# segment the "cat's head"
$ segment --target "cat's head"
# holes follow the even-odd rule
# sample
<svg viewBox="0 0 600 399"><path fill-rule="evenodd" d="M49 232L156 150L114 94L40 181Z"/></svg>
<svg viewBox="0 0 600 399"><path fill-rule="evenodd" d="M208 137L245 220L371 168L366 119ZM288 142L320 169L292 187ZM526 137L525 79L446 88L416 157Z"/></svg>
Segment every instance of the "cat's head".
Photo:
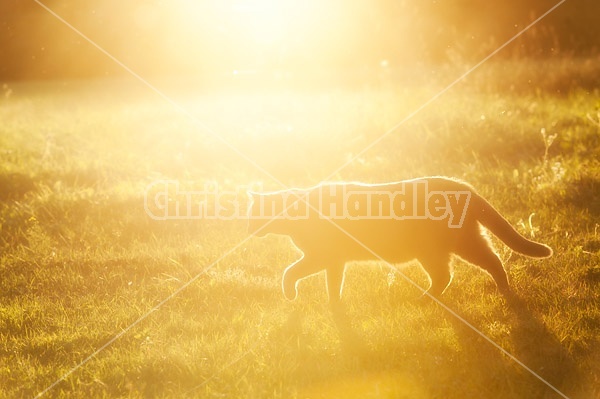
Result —
<svg viewBox="0 0 600 399"><path fill-rule="evenodd" d="M295 229L297 220L306 219L309 217L308 195L305 191L299 190L284 190L281 191L265 193L248 192L249 199L248 214L248 229L249 233L261 237L269 233L290 235Z"/></svg>
<svg viewBox="0 0 600 399"><path fill-rule="evenodd" d="M251 191L246 191L249 198L248 209L248 232L253 235L260 237L262 237L269 233L267 223L269 219L264 217L263 213L263 209L261 205L263 201L264 194Z"/></svg>

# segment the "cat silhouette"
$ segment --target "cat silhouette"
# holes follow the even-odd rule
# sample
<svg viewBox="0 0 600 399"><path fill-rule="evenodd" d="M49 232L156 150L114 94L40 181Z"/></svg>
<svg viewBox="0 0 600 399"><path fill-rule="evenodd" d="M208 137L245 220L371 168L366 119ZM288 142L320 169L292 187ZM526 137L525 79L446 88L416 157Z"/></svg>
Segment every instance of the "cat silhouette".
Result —
<svg viewBox="0 0 600 399"><path fill-rule="evenodd" d="M552 255L552 249L546 245L532 241L519 234L503 216L468 184L459 180L445 177L428 177L385 184L344 183L324 183L308 189L294 189L264 193L250 192L248 232L260 237L269 234L281 234L290 236L294 244L303 254L301 258L285 269L282 282L283 293L287 299L294 300L297 296L298 281L325 269L328 294L331 303L339 301L342 293L346 262L379 259L394 264L417 259L429 277L430 285L426 293L436 297L442 294L452 280L451 258L453 254L491 274L501 294L509 294L510 288L505 270L482 226L518 253L535 258L544 258Z"/></svg>

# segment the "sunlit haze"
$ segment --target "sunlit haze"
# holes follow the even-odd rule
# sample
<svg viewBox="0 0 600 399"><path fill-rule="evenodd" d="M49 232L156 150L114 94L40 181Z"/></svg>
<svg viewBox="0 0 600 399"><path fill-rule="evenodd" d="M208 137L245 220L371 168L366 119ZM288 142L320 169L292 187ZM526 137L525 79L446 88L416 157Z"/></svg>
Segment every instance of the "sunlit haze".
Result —
<svg viewBox="0 0 600 399"><path fill-rule="evenodd" d="M44 4L90 39L135 71L145 76L156 75L194 76L213 81L227 78L234 74L264 81L280 77L301 80L321 79L324 83L333 79L344 82L364 80L379 73L382 66L396 72L401 69L415 70L421 75L432 64L447 64L463 67L482 58L529 23L533 17L547 8L541 0L531 5L520 4L454 3L386 0L345 2L341 1L241 0L216 1L198 0L127 1L107 0L88 3L47 0ZM11 78L30 76L46 79L54 78L110 76L125 75L125 71L84 39L33 2L2 2L0 13L6 20L1 26L6 27L0 51L9 62L0 66L0 73ZM561 15L548 17L553 27L538 26L533 34L525 36L498 57L505 58L523 54L541 56L554 55L562 46L582 54L589 51L587 44L595 37L584 21L574 27L569 18L576 10L567 3ZM564 29L568 34L558 35Z"/></svg>
<svg viewBox="0 0 600 399"><path fill-rule="evenodd" d="M485 399L508 398L600 398L600 14L599 0L0 0L0 398L338 398Z"/></svg>

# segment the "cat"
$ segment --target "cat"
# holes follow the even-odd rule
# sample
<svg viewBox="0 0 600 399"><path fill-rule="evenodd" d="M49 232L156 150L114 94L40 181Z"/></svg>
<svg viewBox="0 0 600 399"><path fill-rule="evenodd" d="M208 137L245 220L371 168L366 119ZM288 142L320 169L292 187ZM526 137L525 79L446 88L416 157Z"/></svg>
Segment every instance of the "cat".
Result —
<svg viewBox="0 0 600 399"><path fill-rule="evenodd" d="M450 284L452 277L450 262L453 254L472 264L480 267L491 275L501 293L507 295L511 292L506 273L501 261L481 227L483 226L516 252L535 258L544 258L552 256L552 249L546 245L529 240L517 232L510 223L468 184L456 179L444 177L428 177L383 184L343 183L324 183L308 189L295 189L266 193L249 192L250 199L248 232L260 237L270 233L290 236L294 244L304 255L285 269L282 281L283 295L293 301L298 295L298 281L326 269L327 296L332 304L341 300L346 262L359 260L384 260L390 264L407 262L416 258L429 276L430 284L426 294L438 298Z"/></svg>

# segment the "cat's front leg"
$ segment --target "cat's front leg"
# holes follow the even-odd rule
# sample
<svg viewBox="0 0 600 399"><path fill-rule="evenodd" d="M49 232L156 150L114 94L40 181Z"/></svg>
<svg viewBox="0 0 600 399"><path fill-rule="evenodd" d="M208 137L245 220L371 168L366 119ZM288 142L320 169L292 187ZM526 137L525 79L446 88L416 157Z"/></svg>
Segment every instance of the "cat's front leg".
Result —
<svg viewBox="0 0 600 399"><path fill-rule="evenodd" d="M283 274L282 283L282 288L284 296L289 300L295 300L298 294L297 287L300 280L313 274L320 272L323 268L319 263L303 255L303 257L291 265L287 267Z"/></svg>
<svg viewBox="0 0 600 399"><path fill-rule="evenodd" d="M330 303L333 304L338 303L341 299L342 292L345 273L345 265L340 265L330 266L326 269L327 279L327 289Z"/></svg>

